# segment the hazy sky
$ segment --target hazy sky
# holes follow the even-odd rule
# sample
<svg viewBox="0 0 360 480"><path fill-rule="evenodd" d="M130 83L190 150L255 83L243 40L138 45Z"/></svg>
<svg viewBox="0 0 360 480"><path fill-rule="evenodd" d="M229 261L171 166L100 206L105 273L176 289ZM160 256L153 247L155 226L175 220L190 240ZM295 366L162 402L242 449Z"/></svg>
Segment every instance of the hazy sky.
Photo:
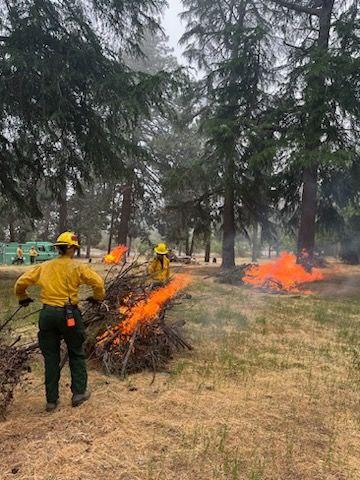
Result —
<svg viewBox="0 0 360 480"><path fill-rule="evenodd" d="M168 0L169 5L170 5L165 14L163 21L163 25L167 35L169 36L169 43L172 48L174 48L174 52L180 61L184 63L184 58L181 58L181 54L183 49L178 44L181 37L184 32L184 24L182 24L178 16L183 10L181 0Z"/></svg>

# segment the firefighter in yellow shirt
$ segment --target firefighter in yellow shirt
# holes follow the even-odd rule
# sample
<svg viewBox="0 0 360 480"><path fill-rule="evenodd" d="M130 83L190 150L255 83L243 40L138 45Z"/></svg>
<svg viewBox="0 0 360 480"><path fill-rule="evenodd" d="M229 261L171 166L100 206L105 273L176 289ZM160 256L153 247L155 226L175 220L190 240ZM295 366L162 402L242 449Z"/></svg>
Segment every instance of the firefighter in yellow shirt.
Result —
<svg viewBox="0 0 360 480"><path fill-rule="evenodd" d="M24 263L24 257L22 247L20 243L17 248L17 254L16 263Z"/></svg>
<svg viewBox="0 0 360 480"><path fill-rule="evenodd" d="M170 274L170 262L167 256L169 252L165 243L159 243L154 250L156 256L150 263L147 270L155 286L165 284L169 280Z"/></svg>
<svg viewBox="0 0 360 480"><path fill-rule="evenodd" d="M77 236L72 232L65 232L59 236L55 244L59 252L59 257L41 264L23 274L17 281L15 285L15 293L19 300L19 304L25 307L34 301L28 296L26 289L33 284L41 287L40 298L43 305L39 319L39 345L45 361L45 382L47 403L46 410L51 411L55 410L58 404L60 372L60 344L63 337L67 346L72 380L71 389L73 394L72 399L72 405L77 406L89 399L90 393L87 389L87 372L83 345L85 338L85 330L78 304L78 293L80 285L85 284L91 286L93 290L93 296L86 299L91 302L101 302L105 295L104 280L86 265L73 260L76 251L80 248Z"/></svg>
<svg viewBox="0 0 360 480"><path fill-rule="evenodd" d="M33 264L36 262L36 257L40 255L39 254L37 251L35 246L33 245L30 249L29 251L30 263Z"/></svg>

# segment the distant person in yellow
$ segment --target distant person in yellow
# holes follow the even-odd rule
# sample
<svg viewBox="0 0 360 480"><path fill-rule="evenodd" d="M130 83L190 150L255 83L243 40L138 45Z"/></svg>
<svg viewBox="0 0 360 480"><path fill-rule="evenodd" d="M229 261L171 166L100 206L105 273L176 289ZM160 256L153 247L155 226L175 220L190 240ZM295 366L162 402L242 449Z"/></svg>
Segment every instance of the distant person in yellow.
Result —
<svg viewBox="0 0 360 480"><path fill-rule="evenodd" d="M150 263L147 270L152 280L154 285L162 285L166 283L169 279L170 275L170 262L168 258L169 251L165 243L159 243L154 250L156 256Z"/></svg>
<svg viewBox="0 0 360 480"><path fill-rule="evenodd" d="M36 260L36 257L40 254L37 251L35 246L34 245L30 248L29 252L30 262L32 264L34 264Z"/></svg>
<svg viewBox="0 0 360 480"><path fill-rule="evenodd" d="M71 374L72 406L78 406L90 398L90 393L87 389L87 372L83 345L85 338L85 330L80 310L78 308L78 294L80 285L85 284L91 286L93 290L93 297L89 297L87 300L94 303L103 301L105 295L104 282L102 278L87 265L78 262L73 259L76 252L80 247L77 236L72 232L65 232L59 236L55 244L59 252L59 257L41 264L23 274L17 281L15 285L15 293L19 300L19 304L26 307L33 301L28 295L26 289L33 284L41 287L40 298L43 305L39 319L39 331L38 335L40 348L45 360L45 382L47 403L46 410L50 412L57 408L59 395L60 365L60 344L62 337L65 341L68 349Z"/></svg>
<svg viewBox="0 0 360 480"><path fill-rule="evenodd" d="M24 262L23 253L22 247L20 243L17 248L17 263L22 263Z"/></svg>

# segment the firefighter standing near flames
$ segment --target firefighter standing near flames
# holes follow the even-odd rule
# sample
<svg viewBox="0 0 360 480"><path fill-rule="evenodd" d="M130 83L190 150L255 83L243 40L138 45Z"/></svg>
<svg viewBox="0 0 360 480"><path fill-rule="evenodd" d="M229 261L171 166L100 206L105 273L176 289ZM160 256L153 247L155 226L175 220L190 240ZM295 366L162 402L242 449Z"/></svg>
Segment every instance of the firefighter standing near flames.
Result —
<svg viewBox="0 0 360 480"><path fill-rule="evenodd" d="M40 299L43 304L39 319L39 344L45 363L46 411L52 411L56 409L58 404L60 372L60 345L62 337L67 345L71 374L72 406L77 406L90 399L90 392L87 388L87 370L83 345L85 338L85 330L78 304L78 294L80 285L85 284L91 286L93 290L93 297L89 297L87 301L95 303L100 302L104 299L105 291L103 279L87 265L79 263L72 258L80 247L77 236L72 232L65 232L59 236L55 244L59 252L59 257L41 264L23 274L17 281L15 285L15 293L19 300L20 305L26 307L33 301L26 292L27 287L38 284L41 288Z"/></svg>
<svg viewBox="0 0 360 480"><path fill-rule="evenodd" d="M147 270L153 282L153 286L160 286L165 284L169 280L170 274L170 262L167 256L169 252L165 243L159 243L154 249L156 256L150 263Z"/></svg>

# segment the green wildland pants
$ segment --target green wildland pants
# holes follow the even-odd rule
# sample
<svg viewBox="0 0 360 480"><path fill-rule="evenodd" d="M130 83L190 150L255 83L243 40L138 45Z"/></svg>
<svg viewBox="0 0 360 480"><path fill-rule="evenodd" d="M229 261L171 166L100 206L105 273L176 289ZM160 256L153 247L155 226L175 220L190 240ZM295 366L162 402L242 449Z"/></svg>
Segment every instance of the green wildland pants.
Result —
<svg viewBox="0 0 360 480"><path fill-rule="evenodd" d="M81 394L85 393L87 386L87 376L86 363L83 345L85 338L85 330L80 311L74 308L75 327L67 327L64 309L57 309L44 306L39 318L39 334L38 332L39 345L45 361L45 378L46 396L48 402L57 402L59 395L60 365L60 347L61 339L63 338L67 346L69 358L69 363L72 381L71 388L73 394Z"/></svg>

